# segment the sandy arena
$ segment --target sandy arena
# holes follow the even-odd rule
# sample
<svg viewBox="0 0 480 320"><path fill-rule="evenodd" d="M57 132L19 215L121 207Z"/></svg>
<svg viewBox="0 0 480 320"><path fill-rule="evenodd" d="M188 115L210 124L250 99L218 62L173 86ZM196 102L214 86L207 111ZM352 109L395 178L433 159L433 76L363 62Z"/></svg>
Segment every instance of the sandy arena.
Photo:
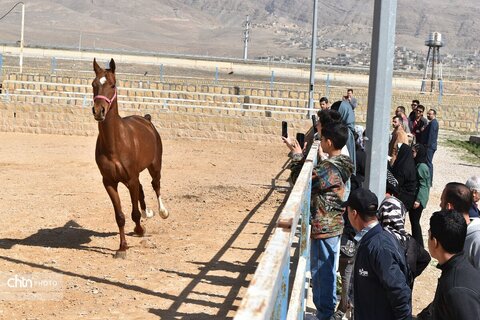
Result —
<svg viewBox="0 0 480 320"><path fill-rule="evenodd" d="M164 157L162 183L162 196L171 215L166 221L157 216L146 222L147 236L140 238L133 235L129 196L125 187L120 187L123 210L127 218L126 230L129 249L125 260L112 259L112 255L120 243L111 203L101 182L101 177L94 160L95 137L87 137L0 133L0 177L3 186L0 196L0 275L2 279L23 274L42 273L46 276L54 274L63 286L51 295L58 294L58 300L34 300L10 301L8 288L0 285L0 319L231 319L243 296L284 201L287 171L282 170L286 162L286 149L282 143L265 145L256 143L189 140L164 140ZM430 214L438 208L440 193L447 181L465 181L469 175L480 173L479 165L465 164L453 150L441 146L434 157L435 179L428 206L422 217L425 235ZM432 299L439 272L430 265L415 284L414 311L418 312ZM144 172L141 179L147 198L147 207L155 204L148 173Z"/></svg>

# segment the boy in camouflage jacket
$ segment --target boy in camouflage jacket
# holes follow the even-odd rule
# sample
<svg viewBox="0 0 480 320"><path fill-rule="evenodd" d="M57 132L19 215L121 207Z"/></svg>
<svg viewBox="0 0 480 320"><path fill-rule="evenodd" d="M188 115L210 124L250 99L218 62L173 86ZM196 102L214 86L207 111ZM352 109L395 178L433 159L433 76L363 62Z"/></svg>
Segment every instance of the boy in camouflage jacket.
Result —
<svg viewBox="0 0 480 320"><path fill-rule="evenodd" d="M341 150L347 141L349 131L345 125L338 123L331 123L322 127L318 126L319 132L321 132L320 145L324 153L328 154L329 158L319 162L312 172L311 217L312 230L311 255L311 269L313 296L313 300L317 310L317 318L322 319L328 319L334 314L336 303L336 277L337 261L336 257L339 252L340 242L340 236L343 230L343 220L342 215L345 209L344 202L348 197L346 185L353 171L353 165L349 157L341 154ZM292 152L292 178L294 182L300 171L304 161L302 151L297 141L290 145L288 139L284 139Z"/></svg>

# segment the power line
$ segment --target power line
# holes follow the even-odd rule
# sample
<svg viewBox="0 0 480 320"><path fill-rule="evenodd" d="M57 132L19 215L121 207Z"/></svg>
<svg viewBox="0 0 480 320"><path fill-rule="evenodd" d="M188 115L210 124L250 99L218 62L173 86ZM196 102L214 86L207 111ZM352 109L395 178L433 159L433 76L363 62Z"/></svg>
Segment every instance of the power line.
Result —
<svg viewBox="0 0 480 320"><path fill-rule="evenodd" d="M25 3L21 2L16 3L7 13L5 13L1 18L0 16L0 20L1 20L11 12L17 5L22 4L22 5Z"/></svg>
<svg viewBox="0 0 480 320"><path fill-rule="evenodd" d="M317 0L321 3L326 7L330 9L335 11L344 13L348 12L348 11L337 6L330 4L330 3L319 0Z"/></svg>

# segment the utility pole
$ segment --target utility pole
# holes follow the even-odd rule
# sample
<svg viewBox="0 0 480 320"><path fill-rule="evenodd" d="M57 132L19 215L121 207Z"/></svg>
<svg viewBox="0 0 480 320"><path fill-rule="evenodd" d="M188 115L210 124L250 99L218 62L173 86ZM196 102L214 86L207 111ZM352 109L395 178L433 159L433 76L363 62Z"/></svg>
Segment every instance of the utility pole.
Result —
<svg viewBox="0 0 480 320"><path fill-rule="evenodd" d="M395 32L397 0L374 0L374 10L371 54L369 84L367 116L366 133L368 140L366 144L366 163L365 186L378 196L379 200L385 196L389 127L389 122L391 111L393 66L395 42Z"/></svg>
<svg viewBox="0 0 480 320"><path fill-rule="evenodd" d="M22 5L22 10L21 29L20 48L19 67L19 72L22 73L23 63L23 57L24 37L24 27L25 7L25 3L24 3L20 1L15 4L7 13L0 17L0 19L2 19L6 16L18 5ZM19 41L15 42L18 43L18 42Z"/></svg>
<svg viewBox="0 0 480 320"><path fill-rule="evenodd" d="M246 60L247 60L248 47L249 33L250 24L249 15L246 16L246 21L244 25L245 29L244 30L243 36L244 35L243 39L244 41L244 48L243 59Z"/></svg>
<svg viewBox="0 0 480 320"><path fill-rule="evenodd" d="M22 11L21 30L20 49L20 63L19 61L20 69L20 73L22 73L23 69L23 57L24 39L24 25L25 9L25 5L23 2L19 2L22 4Z"/></svg>
<svg viewBox="0 0 480 320"><path fill-rule="evenodd" d="M309 118L313 114L314 104L313 96L314 94L315 69L316 57L317 35L317 11L318 1L314 0L313 15L312 37L311 52L310 76L309 90L308 113Z"/></svg>

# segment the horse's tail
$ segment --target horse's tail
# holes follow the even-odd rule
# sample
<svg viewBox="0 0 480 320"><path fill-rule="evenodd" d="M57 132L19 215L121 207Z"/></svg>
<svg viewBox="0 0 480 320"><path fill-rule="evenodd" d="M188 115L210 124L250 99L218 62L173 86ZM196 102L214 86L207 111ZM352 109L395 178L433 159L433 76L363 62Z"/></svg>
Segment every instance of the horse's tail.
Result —
<svg viewBox="0 0 480 320"><path fill-rule="evenodd" d="M146 114L145 113L144 118L150 122L151 122L151 115L150 114Z"/></svg>

